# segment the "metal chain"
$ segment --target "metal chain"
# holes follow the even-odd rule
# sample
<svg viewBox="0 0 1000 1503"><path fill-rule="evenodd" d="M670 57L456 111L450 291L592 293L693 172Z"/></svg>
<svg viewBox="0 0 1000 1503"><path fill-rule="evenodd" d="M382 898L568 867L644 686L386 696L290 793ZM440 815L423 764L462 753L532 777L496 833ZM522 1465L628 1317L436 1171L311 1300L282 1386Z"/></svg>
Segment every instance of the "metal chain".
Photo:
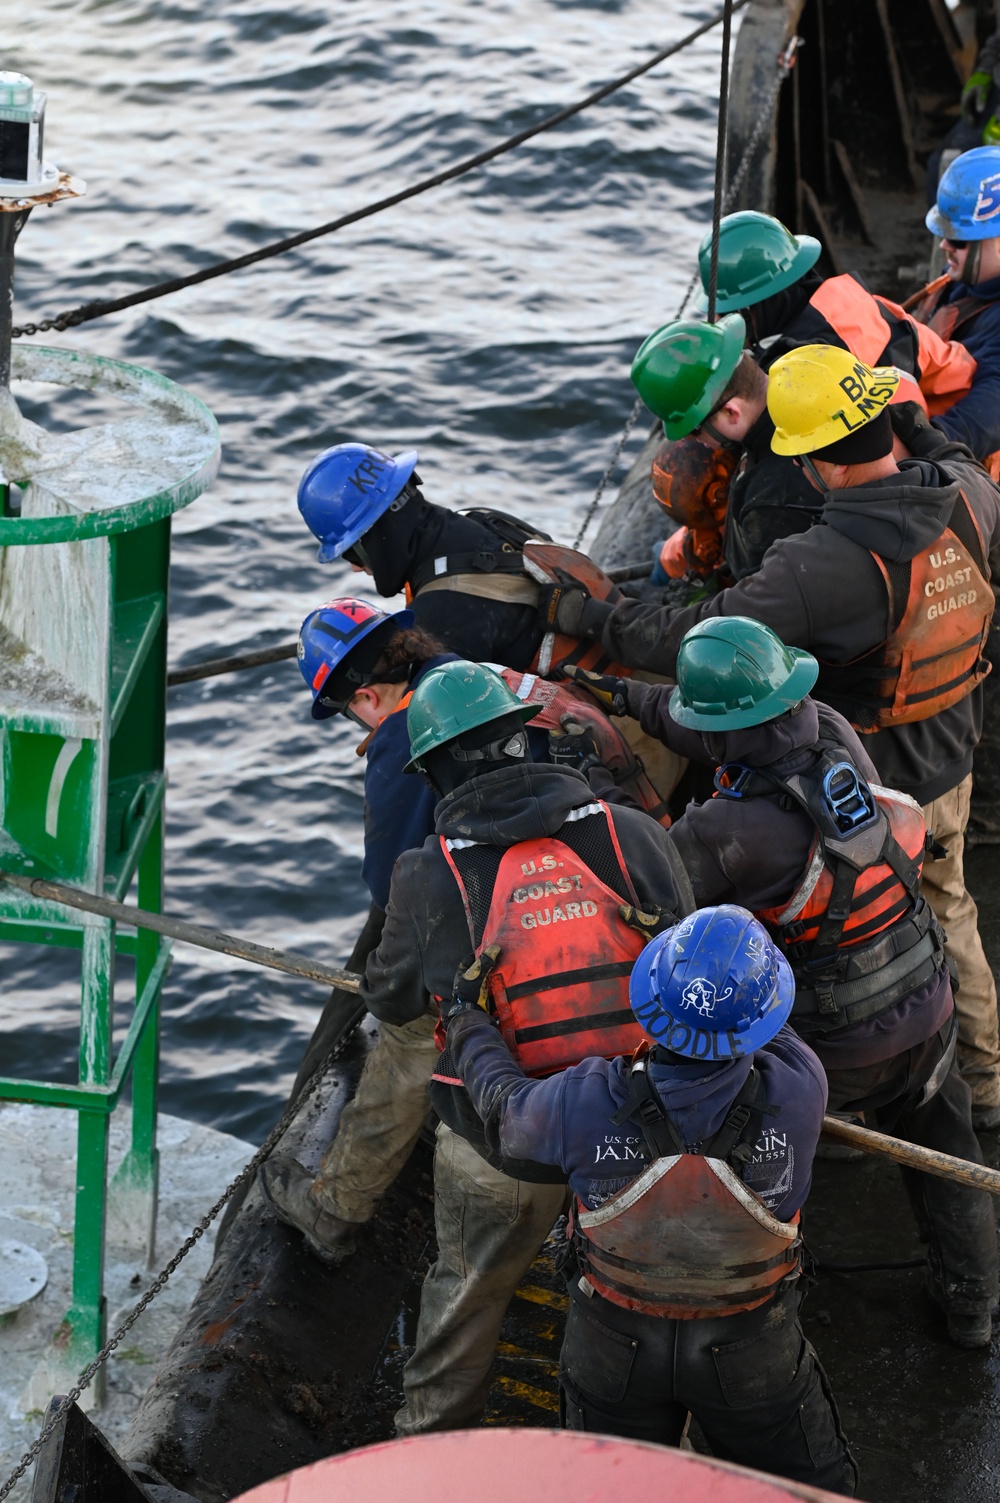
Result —
<svg viewBox="0 0 1000 1503"><path fill-rule="evenodd" d="M797 50L802 44L801 37L793 36L784 53L780 55L776 76L745 149L738 168L726 193L724 207L728 211L738 194L766 128L782 85L793 67ZM623 429L609 464L601 478L573 544L578 549L607 488L615 473L622 453L641 413L643 405L641 398L636 400ZM682 317L700 277L697 271L693 276L675 315L675 320Z"/></svg>
<svg viewBox="0 0 1000 1503"><path fill-rule="evenodd" d="M341 1056L359 1028L364 1014L360 1014L350 1025L286 1109L262 1145L199 1223L143 1295L126 1319L79 1376L75 1385L64 1398L53 1416L0 1488L0 1503L32 1465L66 1413L79 1398L123 1338L166 1284L185 1256L189 1253L237 1191L255 1175L257 1170L273 1150L301 1108L318 1087L332 1064Z"/></svg>

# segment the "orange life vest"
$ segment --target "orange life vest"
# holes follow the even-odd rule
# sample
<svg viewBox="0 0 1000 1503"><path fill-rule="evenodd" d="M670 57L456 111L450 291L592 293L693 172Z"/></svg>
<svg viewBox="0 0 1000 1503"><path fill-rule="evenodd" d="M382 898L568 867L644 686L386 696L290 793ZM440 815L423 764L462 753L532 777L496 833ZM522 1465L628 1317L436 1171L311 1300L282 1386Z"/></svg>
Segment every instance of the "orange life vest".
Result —
<svg viewBox="0 0 1000 1503"><path fill-rule="evenodd" d="M961 493L946 529L933 544L925 548L905 566L891 565L875 553L871 554L886 584L892 632L882 643L848 664L834 664L821 660L817 695L843 713L861 734L923 720L966 698L991 670L984 654L995 605L986 553L975 515Z"/></svg>
<svg viewBox="0 0 1000 1503"><path fill-rule="evenodd" d="M817 826L804 874L788 899L755 912L785 953L797 980L793 1015L800 1033L823 1033L878 1015L932 980L943 963L943 937L919 888L927 829L919 806L905 794L867 783L842 745L820 738L815 762L801 772L782 775L729 763L716 772L716 787L723 798L769 797L786 806L797 804Z"/></svg>
<svg viewBox="0 0 1000 1503"><path fill-rule="evenodd" d="M532 839L505 849L440 837L441 848L460 889L476 954L498 943L501 955L489 976L488 997L508 1047L527 1075L544 1076L594 1056L615 1057L633 1052L645 1038L629 1007L628 986L632 967L645 942L641 934L627 925L619 910L623 902L638 903L606 804L596 802L575 810L557 837ZM615 887L601 880L593 866L603 869Z"/></svg>
<svg viewBox="0 0 1000 1503"><path fill-rule="evenodd" d="M508 668L499 668L500 675L519 700L539 706L539 713L532 725L548 731L560 732L565 729L562 721L569 719L582 725L591 732L602 763L612 775L617 785L627 790L641 808L667 829L671 822L666 804L645 773L643 765L614 721L597 706L591 696L568 681L555 682Z"/></svg>
<svg viewBox="0 0 1000 1503"><path fill-rule="evenodd" d="M855 274L849 273L825 280L809 301L849 351L871 366L893 364L914 380L903 382L899 400L917 400L932 415L943 412L968 393L977 367L974 357L949 334L920 322L898 304L872 294Z"/></svg>
<svg viewBox="0 0 1000 1503"><path fill-rule="evenodd" d="M787 1223L777 1220L730 1166L727 1157L750 1125L755 1139L760 1116L747 1109L757 1094L759 1079L753 1069L720 1133L698 1154L688 1154L659 1102L661 1121L652 1123L645 1112L637 1121L657 1157L634 1180L595 1210L586 1210L578 1201L574 1211L574 1236L582 1274L581 1282L618 1306L650 1315L679 1319L725 1316L756 1308L773 1296L778 1283L796 1270L799 1260L798 1213ZM678 1150L661 1156L664 1126ZM646 1072L642 1057L633 1064L630 1086L639 1072ZM625 1108L614 1120L624 1120Z"/></svg>

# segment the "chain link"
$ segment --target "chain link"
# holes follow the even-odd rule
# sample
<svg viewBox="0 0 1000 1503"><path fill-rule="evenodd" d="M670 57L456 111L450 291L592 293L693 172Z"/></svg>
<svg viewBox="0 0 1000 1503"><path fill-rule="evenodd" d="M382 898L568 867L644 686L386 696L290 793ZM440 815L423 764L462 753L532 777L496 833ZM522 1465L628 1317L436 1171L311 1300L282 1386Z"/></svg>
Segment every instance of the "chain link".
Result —
<svg viewBox="0 0 1000 1503"><path fill-rule="evenodd" d="M0 1488L0 1503L29 1469L67 1412L80 1397L100 1369L159 1292L163 1289L181 1262L194 1247L238 1190L251 1179L273 1150L301 1108L318 1087L333 1063L340 1058L359 1028L363 1014L359 1014L323 1060L285 1111L262 1145L203 1218L142 1296L132 1311L81 1374L35 1441Z"/></svg>
<svg viewBox="0 0 1000 1503"><path fill-rule="evenodd" d="M770 119L780 90L794 65L797 50L803 44L800 37L793 35L784 53L779 56L777 73L747 144L736 173L725 195L724 208L727 212L735 201ZM615 474L622 453L641 414L643 404L640 397L635 403L627 419L609 464L602 476L573 544L578 549L602 500L605 490ZM696 271L689 284L674 317L675 321L682 317L700 277Z"/></svg>

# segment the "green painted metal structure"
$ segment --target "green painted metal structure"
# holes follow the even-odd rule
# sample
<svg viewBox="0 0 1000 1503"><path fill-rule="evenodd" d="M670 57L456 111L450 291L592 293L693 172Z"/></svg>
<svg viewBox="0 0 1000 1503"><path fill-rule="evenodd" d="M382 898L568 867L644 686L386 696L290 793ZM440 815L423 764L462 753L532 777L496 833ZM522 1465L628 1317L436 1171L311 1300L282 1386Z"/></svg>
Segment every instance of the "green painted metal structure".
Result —
<svg viewBox="0 0 1000 1503"><path fill-rule="evenodd" d="M68 882L120 900L137 882L139 907L160 912L162 895L166 665L171 516L210 485L220 456L217 425L205 405L176 384L136 367L71 351L15 349L13 378L85 389L125 415L70 433L48 433L23 418L9 394L0 392L0 857L9 870ZM80 1024L78 1085L0 1077L0 1098L73 1109L78 1115L72 1304L46 1359L51 1379L87 1364L105 1339L104 1248L109 1214L116 1221L116 1239L153 1255L157 1184L156 1124L160 993L169 962L170 942L150 932L122 933L108 920L80 914L9 887L0 888L0 940L76 948L80 953ZM107 1183L109 1120L129 1083L132 1097L132 1144L110 1187ZM134 957L134 988L116 998L116 959ZM116 1012L126 1031L115 1049Z"/></svg>

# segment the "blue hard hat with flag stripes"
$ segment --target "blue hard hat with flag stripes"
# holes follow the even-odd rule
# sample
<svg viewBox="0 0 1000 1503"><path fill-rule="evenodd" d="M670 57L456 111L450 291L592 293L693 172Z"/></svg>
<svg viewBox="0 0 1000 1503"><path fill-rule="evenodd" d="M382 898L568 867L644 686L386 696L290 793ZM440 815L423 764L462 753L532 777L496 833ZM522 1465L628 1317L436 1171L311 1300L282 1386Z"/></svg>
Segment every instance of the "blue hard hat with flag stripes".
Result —
<svg viewBox="0 0 1000 1503"><path fill-rule="evenodd" d="M318 559L323 563L341 557L397 501L414 472L418 461L417 451L406 451L395 458L361 443L344 443L325 450L314 459L304 472L298 487L298 505L304 519L319 541Z"/></svg>

